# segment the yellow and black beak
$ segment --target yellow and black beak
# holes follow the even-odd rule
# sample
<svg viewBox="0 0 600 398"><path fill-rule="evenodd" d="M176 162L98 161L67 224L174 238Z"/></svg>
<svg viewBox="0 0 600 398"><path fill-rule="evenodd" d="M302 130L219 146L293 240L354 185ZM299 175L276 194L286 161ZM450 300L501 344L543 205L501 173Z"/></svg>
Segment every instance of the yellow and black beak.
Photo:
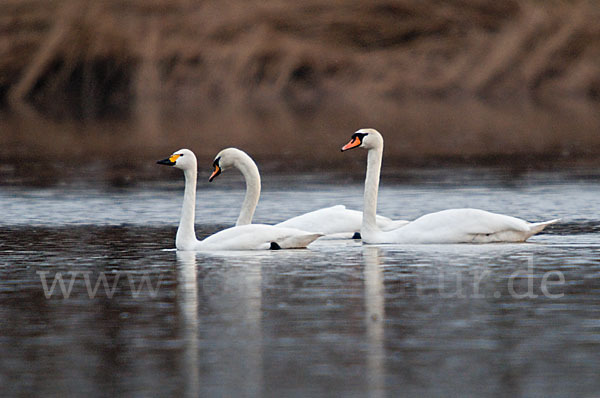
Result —
<svg viewBox="0 0 600 398"><path fill-rule="evenodd" d="M221 174L221 169L217 163L216 161L213 165L214 166L214 170L210 177L209 178L209 182L212 182L213 179L217 177L217 176Z"/></svg>
<svg viewBox="0 0 600 398"><path fill-rule="evenodd" d="M341 148L342 153L343 152L350 149L355 148L361 145L362 143L362 141L360 137L358 136L354 136L348 143Z"/></svg>
<svg viewBox="0 0 600 398"><path fill-rule="evenodd" d="M172 166L173 166L176 164L176 160L182 155L174 154L168 158L161 160L157 161L157 164Z"/></svg>

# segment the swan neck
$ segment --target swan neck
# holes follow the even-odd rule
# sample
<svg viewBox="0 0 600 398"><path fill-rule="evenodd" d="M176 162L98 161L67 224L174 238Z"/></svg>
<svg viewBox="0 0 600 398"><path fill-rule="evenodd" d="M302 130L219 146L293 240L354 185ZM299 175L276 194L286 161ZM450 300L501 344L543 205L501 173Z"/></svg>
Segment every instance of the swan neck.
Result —
<svg viewBox="0 0 600 398"><path fill-rule="evenodd" d="M197 182L197 171L196 167L184 170L185 182L185 186L183 203L180 221L176 237L176 247L181 250L190 250L190 246L197 242L194 225L195 219L196 186Z"/></svg>
<svg viewBox="0 0 600 398"><path fill-rule="evenodd" d="M236 226L251 224L260 196L261 190L261 181L258 168L253 160L248 157L243 157L237 162L236 166L240 171L244 177L246 184L246 193L239 216L236 223Z"/></svg>
<svg viewBox="0 0 600 398"><path fill-rule="evenodd" d="M367 160L367 169L365 182L364 201L362 228L364 230L372 230L377 231L378 229L376 222L377 203L378 195L378 188L380 179L380 175L383 147L369 149Z"/></svg>

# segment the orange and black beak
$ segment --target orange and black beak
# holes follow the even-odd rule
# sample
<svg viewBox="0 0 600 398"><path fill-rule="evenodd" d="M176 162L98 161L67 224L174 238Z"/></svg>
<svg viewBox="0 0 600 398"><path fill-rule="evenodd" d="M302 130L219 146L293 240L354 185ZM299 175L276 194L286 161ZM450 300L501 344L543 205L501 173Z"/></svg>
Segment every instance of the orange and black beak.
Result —
<svg viewBox="0 0 600 398"><path fill-rule="evenodd" d="M209 178L209 182L210 182L219 175L220 175L222 170L221 169L219 165L219 163L220 157L216 159L215 160L213 163L214 170L210 177Z"/></svg>
<svg viewBox="0 0 600 398"><path fill-rule="evenodd" d="M360 137L356 135L352 137L352 138L348 143L341 148L342 153L343 152L350 149L358 147L362 144L362 141Z"/></svg>
<svg viewBox="0 0 600 398"><path fill-rule="evenodd" d="M157 164L172 166L176 164L176 160L182 155L176 154L174 154L168 158L161 160L157 161Z"/></svg>

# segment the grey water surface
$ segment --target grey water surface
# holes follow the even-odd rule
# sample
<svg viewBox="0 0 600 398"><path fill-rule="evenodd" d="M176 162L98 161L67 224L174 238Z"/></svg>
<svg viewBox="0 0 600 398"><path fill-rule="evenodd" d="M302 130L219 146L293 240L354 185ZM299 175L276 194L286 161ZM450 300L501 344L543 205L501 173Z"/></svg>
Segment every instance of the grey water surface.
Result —
<svg viewBox="0 0 600 398"><path fill-rule="evenodd" d="M456 207L475 207L537 221L561 217L561 222L523 244L457 245L362 245L358 240L318 241L305 250L250 252L187 253L174 251L174 238L182 197L182 177L123 188L69 185L40 188L0 186L0 389L2 396L278 396L558 396L597 396L600 386L600 186L597 180L550 173L523 176L515 181L493 175L482 181L463 180L449 171L448 178L426 176L419 182L382 181L378 213L395 218L412 219L427 212ZM325 206L341 204L360 210L362 203L362 182L322 178L314 173L263 178L264 192L254 221L270 223ZM244 194L239 178L224 179L217 184L199 186L196 222L199 238L234 223Z"/></svg>

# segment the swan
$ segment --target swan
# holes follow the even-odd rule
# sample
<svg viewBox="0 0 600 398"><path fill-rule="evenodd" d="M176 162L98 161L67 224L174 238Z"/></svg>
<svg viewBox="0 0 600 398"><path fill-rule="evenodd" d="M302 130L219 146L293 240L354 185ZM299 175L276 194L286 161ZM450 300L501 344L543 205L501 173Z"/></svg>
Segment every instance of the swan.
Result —
<svg viewBox="0 0 600 398"><path fill-rule="evenodd" d="M251 250L289 248L303 248L324 234L307 232L291 228L285 228L259 224L237 226L223 230L208 237L201 241L197 240L194 227L197 177L197 161L193 151L186 149L182 149L173 153L170 157L157 161L158 164L171 166L183 170L185 179L184 197L181 216L176 236L176 249L184 251L238 250Z"/></svg>
<svg viewBox="0 0 600 398"><path fill-rule="evenodd" d="M343 152L353 148L361 147L368 150L366 178L365 182L363 220L361 229L362 241L370 244L385 243L398 243L415 244L430 243L477 243L500 242L523 242L533 235L541 231L548 225L555 223L558 219L545 222L531 223L514 217L497 214L477 209L451 209L427 214L397 229L389 231L383 231L376 226L375 219L379 183L384 141L382 135L374 129L360 129L353 134L350 141L341 149Z"/></svg>
<svg viewBox="0 0 600 398"><path fill-rule="evenodd" d="M276 224L277 227L293 228L308 231L319 231L333 238L347 237L360 238L356 234L360 229L362 222L362 212L348 209L342 205L331 206L300 215ZM209 179L210 183L224 171L230 168L237 168L242 174L246 183L246 193L239 216L236 222L236 226L251 224L255 210L259 200L261 189L261 179L257 165L247 153L237 148L225 148L216 155L213 164L214 170ZM394 221L385 217L377 216L377 225L384 230L396 229L409 222L402 220Z"/></svg>

